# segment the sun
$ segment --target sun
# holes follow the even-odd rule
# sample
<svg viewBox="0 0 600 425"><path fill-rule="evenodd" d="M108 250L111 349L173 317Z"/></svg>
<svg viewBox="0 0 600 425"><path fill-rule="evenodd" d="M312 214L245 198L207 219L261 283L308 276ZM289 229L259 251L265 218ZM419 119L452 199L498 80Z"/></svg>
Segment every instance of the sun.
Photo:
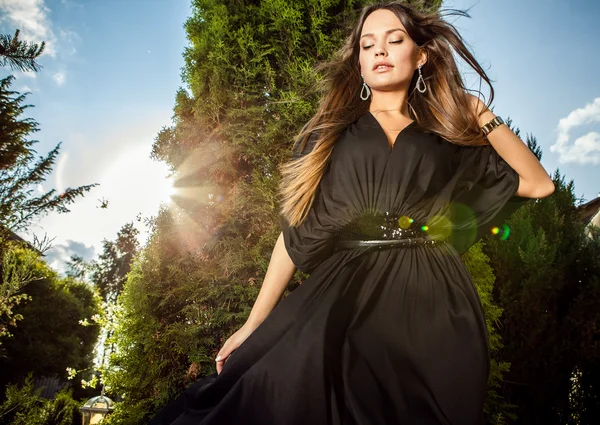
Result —
<svg viewBox="0 0 600 425"><path fill-rule="evenodd" d="M167 176L163 179L158 181L153 189L156 191L156 198L159 200L160 204L169 205L172 203L172 197L177 193L177 189L174 186L174 178L171 176Z"/></svg>
<svg viewBox="0 0 600 425"><path fill-rule="evenodd" d="M171 176L166 178L166 183L165 194L163 198L163 202L169 204L172 202L172 198L177 194L178 194L178 190L175 186L175 181L174 177Z"/></svg>
<svg viewBox="0 0 600 425"><path fill-rule="evenodd" d="M110 203L111 207L122 212L123 216L140 213L145 215L155 214L161 206L169 206L172 202L172 198L177 192L168 165L150 158L148 148L139 147L128 149L118 154L105 169L100 182L100 197L106 198Z"/></svg>

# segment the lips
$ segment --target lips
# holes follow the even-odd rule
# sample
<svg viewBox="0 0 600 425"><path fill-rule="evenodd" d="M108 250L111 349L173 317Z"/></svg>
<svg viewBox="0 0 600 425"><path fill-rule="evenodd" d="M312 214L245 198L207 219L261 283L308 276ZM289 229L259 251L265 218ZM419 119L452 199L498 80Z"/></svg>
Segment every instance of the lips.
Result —
<svg viewBox="0 0 600 425"><path fill-rule="evenodd" d="M387 62L378 62L374 65L373 70L376 70L381 69L379 70L394 68L392 67L394 66Z"/></svg>

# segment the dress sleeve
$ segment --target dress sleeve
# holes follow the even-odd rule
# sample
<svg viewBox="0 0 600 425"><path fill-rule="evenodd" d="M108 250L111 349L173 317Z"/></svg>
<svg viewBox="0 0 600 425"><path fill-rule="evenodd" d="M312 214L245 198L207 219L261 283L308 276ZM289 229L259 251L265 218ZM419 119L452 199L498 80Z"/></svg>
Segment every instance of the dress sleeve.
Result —
<svg viewBox="0 0 600 425"><path fill-rule="evenodd" d="M333 220L331 216L323 212L322 194L319 186L317 190L313 204L310 209L306 218L300 225L291 227L286 219L280 213L279 217L284 240L285 247L292 261L296 266L301 271L309 274L323 261L330 256L333 251L334 243L333 237L338 226ZM304 149L300 152L297 146L293 151L293 160L307 154L314 148L317 137L311 135Z"/></svg>
<svg viewBox="0 0 600 425"><path fill-rule="evenodd" d="M315 214L315 209L311 207L309 214L303 223L298 226L291 227L286 219L280 215L280 222L284 239L284 245L292 261L298 269L305 273L311 274L313 270L333 253L334 243L335 225L329 225L325 222L319 219L320 217Z"/></svg>
<svg viewBox="0 0 600 425"><path fill-rule="evenodd" d="M519 175L497 152L490 144L482 147L464 147L462 153L459 172L462 174L451 203L451 220L453 228L450 241L460 253L465 252L482 237L495 227L499 227L521 206L529 200L515 195L519 185Z"/></svg>

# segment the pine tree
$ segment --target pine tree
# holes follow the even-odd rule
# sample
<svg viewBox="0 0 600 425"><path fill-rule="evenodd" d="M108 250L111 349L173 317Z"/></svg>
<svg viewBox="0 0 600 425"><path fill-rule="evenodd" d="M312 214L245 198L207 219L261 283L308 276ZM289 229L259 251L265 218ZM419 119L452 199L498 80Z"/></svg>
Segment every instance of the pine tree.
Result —
<svg viewBox="0 0 600 425"><path fill-rule="evenodd" d="M243 324L258 293L279 230L276 191L278 180L278 164L289 158L292 137L316 110L317 96L313 88L317 79L313 69L317 62L328 58L340 44L350 18L354 17L361 2L294 0L245 1L197 0L192 3L193 12L185 26L191 44L184 53L186 63L183 73L187 88L177 91L174 127L162 129L153 147L153 156L170 164L180 178L177 183L183 194L190 188L194 196L176 198L177 208L162 212L157 219L152 239L136 261L121 298L121 316L114 338L118 346L113 369L104 374L112 392L128 396L111 418L112 423L140 423L199 374L214 373L214 356L224 341ZM289 288L294 288L303 276L298 275Z"/></svg>
<svg viewBox="0 0 600 425"><path fill-rule="evenodd" d="M132 261L137 252L138 248L137 236L139 233L132 223L127 223L119 230L116 241L103 240L103 251L99 256L98 260L91 264L91 281L98 289L104 301L114 303L122 290L128 274L130 270Z"/></svg>
<svg viewBox="0 0 600 425"><path fill-rule="evenodd" d="M0 229L8 229L14 232L27 228L33 219L44 215L51 211L62 213L70 212L67 206L97 184L87 185L76 188L67 188L64 192L59 194L53 189L38 197L33 195L35 187L44 181L51 172L54 164L59 153L60 143L45 156L40 156L36 161L33 146L38 142L26 138L39 130L38 123L30 118L20 118L25 109L32 105L23 105L26 95L9 90L14 77L8 76L0 81Z"/></svg>
<svg viewBox="0 0 600 425"><path fill-rule="evenodd" d="M113 337L114 327L112 312L116 309L116 302L123 289L132 265L133 260L139 249L137 238L139 232L131 222L124 225L119 231L115 241L103 240L103 250L98 259L88 264L79 258L73 258L72 273L80 275L90 271L90 281L98 291L103 301L105 316L103 322L98 345L99 369L101 374L116 349Z"/></svg>
<svg viewBox="0 0 600 425"><path fill-rule="evenodd" d="M45 48L45 41L39 45L18 39L20 31L18 28L13 37L2 34L0 36L0 66L4 67L8 65L14 70L27 71L31 71L38 72L42 67L35 61L43 52Z"/></svg>

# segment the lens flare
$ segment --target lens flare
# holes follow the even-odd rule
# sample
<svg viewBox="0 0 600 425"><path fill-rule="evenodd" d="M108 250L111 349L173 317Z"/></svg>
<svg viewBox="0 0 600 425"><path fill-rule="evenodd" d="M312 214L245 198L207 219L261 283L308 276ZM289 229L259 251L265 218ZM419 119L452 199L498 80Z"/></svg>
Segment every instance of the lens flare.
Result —
<svg viewBox="0 0 600 425"><path fill-rule="evenodd" d="M509 226L503 223L502 228L501 228L497 226L494 227L490 230L493 235L498 235L500 236L500 240L507 240L511 232Z"/></svg>
<svg viewBox="0 0 600 425"><path fill-rule="evenodd" d="M411 224L414 220L406 216L403 216L398 219L398 225L401 229L405 229L409 228Z"/></svg>
<svg viewBox="0 0 600 425"><path fill-rule="evenodd" d="M510 228L508 225L504 224L502 225L503 229L502 233L501 240L507 240L511 232L510 233Z"/></svg>

